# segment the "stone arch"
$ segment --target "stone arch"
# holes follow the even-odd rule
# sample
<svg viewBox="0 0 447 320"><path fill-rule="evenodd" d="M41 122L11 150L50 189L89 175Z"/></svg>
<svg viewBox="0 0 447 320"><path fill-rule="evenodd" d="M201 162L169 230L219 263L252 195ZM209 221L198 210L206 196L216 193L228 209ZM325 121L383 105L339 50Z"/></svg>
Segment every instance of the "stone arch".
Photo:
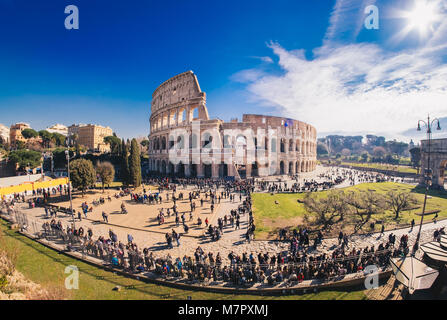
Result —
<svg viewBox="0 0 447 320"><path fill-rule="evenodd" d="M252 163L251 168L251 176L254 177L258 177L259 175L259 163L256 161Z"/></svg>
<svg viewBox="0 0 447 320"><path fill-rule="evenodd" d="M212 136L209 132L205 131L203 131L201 139L202 143L201 147L204 148L211 148L212 146Z"/></svg>
<svg viewBox="0 0 447 320"><path fill-rule="evenodd" d="M230 148L234 147L232 145L231 136L229 135L224 135L223 138L223 147L226 148Z"/></svg>
<svg viewBox="0 0 447 320"><path fill-rule="evenodd" d="M161 150L166 150L167 147L166 138L164 135L161 139Z"/></svg>
<svg viewBox="0 0 447 320"><path fill-rule="evenodd" d="M285 174L284 161L280 161L280 175L284 175Z"/></svg>
<svg viewBox="0 0 447 320"><path fill-rule="evenodd" d="M280 143L280 151L281 153L285 153L286 152L285 143L286 145L286 140L283 138L281 138Z"/></svg>
<svg viewBox="0 0 447 320"><path fill-rule="evenodd" d="M186 121L187 119L186 108L182 107L181 106L178 110L177 120L179 124L180 124Z"/></svg>
<svg viewBox="0 0 447 320"><path fill-rule="evenodd" d="M190 165L190 177L197 177L197 172L198 172L197 168L197 164L194 163Z"/></svg>
<svg viewBox="0 0 447 320"><path fill-rule="evenodd" d="M167 171L165 170L167 169L166 166L166 161L164 160L162 160L161 165L161 171L159 171L163 174L166 174Z"/></svg>
<svg viewBox="0 0 447 320"><path fill-rule="evenodd" d="M162 117L162 127L164 128L168 126L169 114L167 113L163 113L161 117Z"/></svg>
<svg viewBox="0 0 447 320"><path fill-rule="evenodd" d="M293 139L289 139L289 152L294 151L293 148Z"/></svg>
<svg viewBox="0 0 447 320"><path fill-rule="evenodd" d="M185 177L185 164L184 166L183 162L181 162L177 165L176 176L177 176L181 178Z"/></svg>
<svg viewBox="0 0 447 320"><path fill-rule="evenodd" d="M170 126L178 124L177 123L177 119L178 115L177 110L171 110L169 113L169 120L168 118L169 124Z"/></svg>
<svg viewBox="0 0 447 320"><path fill-rule="evenodd" d="M195 120L199 120L199 108L197 107L192 107L190 110L191 119L194 121Z"/></svg>
<svg viewBox="0 0 447 320"><path fill-rule="evenodd" d="M228 164L227 164L223 162L220 164L219 165L219 175L220 177L224 177L228 176Z"/></svg>
<svg viewBox="0 0 447 320"><path fill-rule="evenodd" d="M172 175L176 174L175 173L175 167L174 165L170 160L168 164L168 168L167 172Z"/></svg>
<svg viewBox="0 0 447 320"><path fill-rule="evenodd" d="M294 170L293 169L293 163L291 160L289 163L288 170L288 174L293 174Z"/></svg>
<svg viewBox="0 0 447 320"><path fill-rule="evenodd" d="M212 165L210 164L203 164L203 170L205 179L206 178L211 178L212 176Z"/></svg>
<svg viewBox="0 0 447 320"><path fill-rule="evenodd" d="M177 136L176 147L177 149L182 150L185 148L185 139L183 135L182 134Z"/></svg>
<svg viewBox="0 0 447 320"><path fill-rule="evenodd" d="M444 186L445 182L445 170L447 166L447 160L444 160L440 162L439 168L439 172L438 185L442 187Z"/></svg>
<svg viewBox="0 0 447 320"><path fill-rule="evenodd" d="M299 173L299 168L300 170L299 165L299 161L296 161L295 166L295 173Z"/></svg>

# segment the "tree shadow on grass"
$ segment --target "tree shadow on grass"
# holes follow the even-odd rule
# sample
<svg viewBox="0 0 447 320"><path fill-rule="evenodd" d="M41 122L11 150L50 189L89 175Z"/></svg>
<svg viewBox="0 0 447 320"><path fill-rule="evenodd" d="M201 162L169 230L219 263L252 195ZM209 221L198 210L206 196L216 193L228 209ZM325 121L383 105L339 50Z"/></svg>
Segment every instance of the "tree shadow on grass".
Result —
<svg viewBox="0 0 447 320"><path fill-rule="evenodd" d="M443 190L440 190L430 189L428 193L429 196L436 197L444 199L447 199L447 191ZM426 190L425 187L417 186L410 191L413 193L420 194L424 195Z"/></svg>

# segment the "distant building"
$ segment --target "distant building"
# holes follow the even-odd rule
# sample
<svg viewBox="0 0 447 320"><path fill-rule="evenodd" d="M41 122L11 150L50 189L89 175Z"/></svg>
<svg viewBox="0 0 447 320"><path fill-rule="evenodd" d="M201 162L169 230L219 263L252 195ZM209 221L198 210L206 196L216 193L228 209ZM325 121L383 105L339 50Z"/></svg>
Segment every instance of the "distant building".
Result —
<svg viewBox="0 0 447 320"><path fill-rule="evenodd" d="M56 124L52 126L47 128L46 131L50 132L51 133L58 133L63 135L66 136L68 135L68 127L64 125L60 124Z"/></svg>
<svg viewBox="0 0 447 320"><path fill-rule="evenodd" d="M74 124L68 127L68 133L69 143L73 145L77 142L80 146L81 145L85 146L88 150L101 153L110 151L110 146L103 141L105 137L113 135L113 130L109 127L104 127L99 125L89 124Z"/></svg>
<svg viewBox="0 0 447 320"><path fill-rule="evenodd" d="M9 142L10 138L10 128L2 124L0 124L0 143L5 143Z"/></svg>
<svg viewBox="0 0 447 320"><path fill-rule="evenodd" d="M17 123L10 126L10 133L9 135L10 139L10 144L13 146L15 146L17 142L17 141L21 141L26 142L26 139L23 137L22 132L24 129L31 128L29 124L25 123Z"/></svg>

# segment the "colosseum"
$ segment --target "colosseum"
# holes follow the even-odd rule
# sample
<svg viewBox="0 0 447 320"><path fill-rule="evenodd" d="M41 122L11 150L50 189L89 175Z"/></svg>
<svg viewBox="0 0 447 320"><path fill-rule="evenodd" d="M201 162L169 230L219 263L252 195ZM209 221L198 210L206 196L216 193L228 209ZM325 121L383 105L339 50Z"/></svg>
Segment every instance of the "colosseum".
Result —
<svg viewBox="0 0 447 320"><path fill-rule="evenodd" d="M244 114L241 122L234 118L228 122L218 119L210 119L206 105L206 93L202 92L196 76L191 70L173 77L160 85L153 93L151 105L149 145L149 171L156 175L183 177L197 177L239 179L275 175L294 175L315 170L316 164L316 128L301 121L281 117L249 114Z"/></svg>

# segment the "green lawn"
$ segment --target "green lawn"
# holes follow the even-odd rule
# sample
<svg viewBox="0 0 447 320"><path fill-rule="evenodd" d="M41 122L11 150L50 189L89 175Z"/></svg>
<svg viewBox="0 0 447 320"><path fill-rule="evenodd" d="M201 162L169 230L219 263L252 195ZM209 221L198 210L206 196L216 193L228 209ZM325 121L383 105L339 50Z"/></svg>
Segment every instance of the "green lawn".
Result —
<svg viewBox="0 0 447 320"><path fill-rule="evenodd" d="M353 167L366 168L370 168L383 170L387 170L394 171L402 173L417 173L417 169L408 166L396 165L390 165L374 163L368 163L348 162L341 162L342 165L352 166Z"/></svg>
<svg viewBox="0 0 447 320"><path fill-rule="evenodd" d="M29 279L48 288L57 288L64 293L67 299L81 300L102 299L139 299L155 300L168 299L182 300L190 296L195 300L200 299L226 300L231 299L245 299L264 300L273 299L312 300L333 300L337 299L350 300L366 299L363 291L352 291L348 292L338 291L324 291L320 293L277 297L242 295L220 294L209 293L198 291L192 291L176 289L142 282L115 274L79 261L48 248L10 229L5 221L0 218L0 230L4 235L1 246L7 250L13 250L17 254L16 269L22 273ZM80 271L80 281L78 290L66 290L64 286L65 276L64 269L70 265L76 265ZM111 290L118 285L123 289L119 292Z"/></svg>
<svg viewBox="0 0 447 320"><path fill-rule="evenodd" d="M254 216L256 223L256 235L257 239L264 239L276 234L278 229L275 224L287 225L293 228L297 228L297 224L286 224L297 217L304 217L306 211L303 204L296 200L305 198L305 193L281 194L257 193L252 195ZM349 191L363 192L371 190L384 194L391 190L397 190L413 192L418 200L421 208L402 212L398 220L394 220L394 214L390 211L386 211L382 214L373 215L373 220L384 220L387 229L393 228L396 224L400 225L410 223L412 219L419 221L421 217L415 214L421 212L424 195L424 189L405 184L386 182L384 183L366 183L342 189L342 190ZM436 191L430 191L430 197L427 201L427 206L426 211L439 210L439 218L443 218L447 217L447 193ZM320 191L317 196L325 196L329 191ZM376 224L376 230L380 230L381 226ZM432 219L432 216L428 216L427 220ZM279 204L274 204L276 200Z"/></svg>

